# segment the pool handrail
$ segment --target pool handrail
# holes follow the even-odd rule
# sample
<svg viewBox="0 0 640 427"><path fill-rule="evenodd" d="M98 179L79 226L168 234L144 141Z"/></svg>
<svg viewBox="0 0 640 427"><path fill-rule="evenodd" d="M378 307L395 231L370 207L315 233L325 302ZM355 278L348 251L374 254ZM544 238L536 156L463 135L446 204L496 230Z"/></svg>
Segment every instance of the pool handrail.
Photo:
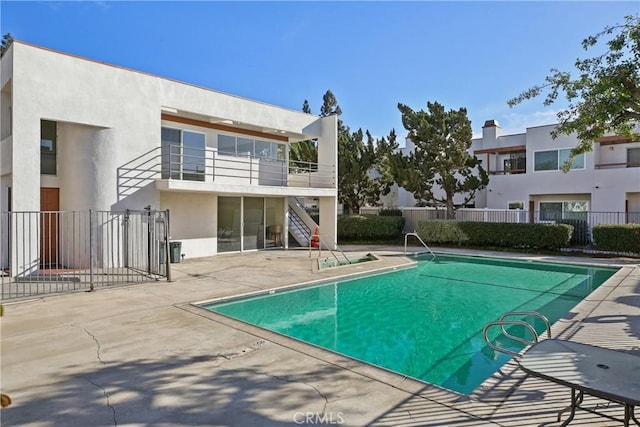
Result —
<svg viewBox="0 0 640 427"><path fill-rule="evenodd" d="M506 320L507 317L514 316L537 317L545 323L547 338L551 338L551 325L547 317L538 312L532 311L511 311L502 314L498 320L486 324L483 329L483 337L488 346L494 350L500 352L519 358L522 354L497 346L490 341L488 337L488 330L493 326L499 326L503 335L507 338L515 341L527 346L533 345L539 341L539 334L536 332L531 323L524 320ZM517 337L509 333L505 327L508 325L517 325L522 326L529 330L532 334L533 342L523 338Z"/></svg>
<svg viewBox="0 0 640 427"><path fill-rule="evenodd" d="M404 254L406 255L407 254L407 250L408 236L413 236L417 238L420 243L424 246L433 257L435 260L436 256L429 247L420 237L417 232L413 231L415 232L405 233L404 250Z"/></svg>
<svg viewBox="0 0 640 427"><path fill-rule="evenodd" d="M533 327L528 322L521 320L499 320L497 321L493 321L486 324L483 329L483 336L487 346L496 351L510 355L516 358L521 357L521 354L505 348L499 347L492 343L488 336L488 330L493 326L500 326L505 336L518 342L526 346L532 345L538 342L539 336ZM533 342L522 338L514 336L505 332L504 325L517 325L522 326L530 331L533 337Z"/></svg>
<svg viewBox="0 0 640 427"><path fill-rule="evenodd" d="M511 311L504 314L500 316L499 321L503 321L506 317L513 316L523 316L536 317L542 320L545 324L546 331L547 335L547 338L551 338L551 325L547 317L542 314L538 312L532 311ZM512 339L516 338L507 332L503 326L502 331L505 336Z"/></svg>

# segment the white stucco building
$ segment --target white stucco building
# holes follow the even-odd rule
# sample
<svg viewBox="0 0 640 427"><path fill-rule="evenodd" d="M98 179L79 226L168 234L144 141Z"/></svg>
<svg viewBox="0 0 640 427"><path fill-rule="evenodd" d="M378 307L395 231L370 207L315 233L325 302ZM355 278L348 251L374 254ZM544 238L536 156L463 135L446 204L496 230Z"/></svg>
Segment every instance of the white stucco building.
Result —
<svg viewBox="0 0 640 427"><path fill-rule="evenodd" d="M575 135L560 135L554 140L550 134L556 125L547 125L528 128L523 134L502 135L500 126L495 120L489 120L484 124L482 138L473 139L472 151L482 162L490 177L490 184L476 199L476 207L485 207L499 209L522 209L540 212L541 217L557 215L561 212L640 212L640 141L632 142L630 138L615 136L604 137L594 145L592 152L580 155L576 158L569 172L565 173L561 169L572 148L579 144Z"/></svg>
<svg viewBox="0 0 640 427"><path fill-rule="evenodd" d="M171 240L180 240L185 257L200 257L225 252L288 246L289 209L295 209L295 197L317 198L321 221L321 233L327 241L336 241L337 177L337 118L333 116L323 118L116 66L15 41L1 59L0 152L0 211L77 211L89 209L107 211L139 210L146 208L171 211ZM288 158L290 144L309 139L318 140L318 165L291 165ZM3 263L7 263L11 246L3 241Z"/></svg>
<svg viewBox="0 0 640 427"><path fill-rule="evenodd" d="M592 152L577 157L570 171L565 174L561 169L571 149L579 143L575 136L560 135L554 140L550 134L556 125L548 125L527 128L522 134L502 135L500 126L494 119L484 123L482 137L473 139L470 152L479 158L490 179L488 187L476 195L475 208L504 209L521 209L536 215L535 220L556 219L571 212L612 212L633 213L633 222L640 220L640 176L640 142L618 136L606 136L595 144ZM416 203L411 194L395 186L391 193L381 200L385 206L413 207ZM413 143L408 139L404 151L413 150Z"/></svg>

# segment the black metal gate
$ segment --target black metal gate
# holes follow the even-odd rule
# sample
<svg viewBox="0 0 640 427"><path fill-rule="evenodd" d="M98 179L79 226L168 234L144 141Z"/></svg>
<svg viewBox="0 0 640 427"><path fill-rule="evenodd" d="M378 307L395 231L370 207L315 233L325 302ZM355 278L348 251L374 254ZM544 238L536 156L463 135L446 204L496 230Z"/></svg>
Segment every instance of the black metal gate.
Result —
<svg viewBox="0 0 640 427"><path fill-rule="evenodd" d="M138 211L96 211L0 212L0 269L1 299L6 300L49 294L85 290L89 291L99 287L170 279L170 266L168 260L169 212L147 209Z"/></svg>

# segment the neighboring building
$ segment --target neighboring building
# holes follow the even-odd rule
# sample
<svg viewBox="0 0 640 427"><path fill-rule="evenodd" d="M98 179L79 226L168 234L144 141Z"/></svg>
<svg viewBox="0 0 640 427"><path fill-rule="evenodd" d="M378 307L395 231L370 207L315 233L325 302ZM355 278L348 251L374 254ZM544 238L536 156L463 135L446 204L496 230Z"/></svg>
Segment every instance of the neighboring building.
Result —
<svg viewBox="0 0 640 427"><path fill-rule="evenodd" d="M171 239L182 241L182 251L188 258L214 255L221 252L253 250L277 246L288 247L289 211L296 209L296 197L316 198L321 220L321 233L327 241L336 240L337 178L337 116L321 117L290 110L137 71L127 69L15 41L1 59L0 152L0 211L78 211L83 210L116 211L150 209L171 211ZM318 164L301 168L291 165L288 158L290 144L311 138L318 141ZM18 254L9 262L10 243L4 241L0 249L2 265L16 264Z"/></svg>
<svg viewBox="0 0 640 427"><path fill-rule="evenodd" d="M539 220L552 219L575 212L640 212L640 141L633 142L629 137L607 136L595 143L592 152L577 156L570 171L566 173L560 169L569 156L570 150L579 144L575 135L560 135L554 140L550 134L556 125L547 125L528 128L524 134L501 135L501 128L495 120L489 120L484 125L482 138L473 139L472 151L482 162L490 177L488 188L476 197L476 206L498 209L522 209L532 212L539 212Z"/></svg>
<svg viewBox="0 0 640 427"><path fill-rule="evenodd" d="M538 213L535 220L550 220L580 212L623 212L640 213L640 141L633 141L629 138L617 136L606 136L595 144L592 152L578 156L569 172L564 173L561 168L571 149L579 143L575 136L560 135L554 140L550 134L556 125L549 125L527 128L524 134L502 135L500 126L494 119L484 123L482 138L473 138L471 152L479 158L490 179L488 187L476 195L474 207L496 209L520 209ZM381 200L385 206L395 206L410 207L415 206L415 201L409 193L394 186L392 192ZM413 150L413 145L409 139L403 152ZM640 221L634 216L633 222Z"/></svg>

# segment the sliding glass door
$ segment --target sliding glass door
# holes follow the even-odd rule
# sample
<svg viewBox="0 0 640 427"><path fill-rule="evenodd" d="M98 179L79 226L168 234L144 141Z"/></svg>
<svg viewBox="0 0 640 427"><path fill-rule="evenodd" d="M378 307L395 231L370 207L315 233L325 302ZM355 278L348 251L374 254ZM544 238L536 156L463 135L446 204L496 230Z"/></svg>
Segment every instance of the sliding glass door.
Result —
<svg viewBox="0 0 640 427"><path fill-rule="evenodd" d="M241 197L218 197L218 252L232 252L241 250Z"/></svg>
<svg viewBox="0 0 640 427"><path fill-rule="evenodd" d="M245 197L226 197L218 196L218 252L234 252L261 249L268 247L274 247L283 246L284 199L280 198Z"/></svg>
<svg viewBox="0 0 640 427"><path fill-rule="evenodd" d="M244 197L243 202L243 250L261 249L264 248L264 198Z"/></svg>

